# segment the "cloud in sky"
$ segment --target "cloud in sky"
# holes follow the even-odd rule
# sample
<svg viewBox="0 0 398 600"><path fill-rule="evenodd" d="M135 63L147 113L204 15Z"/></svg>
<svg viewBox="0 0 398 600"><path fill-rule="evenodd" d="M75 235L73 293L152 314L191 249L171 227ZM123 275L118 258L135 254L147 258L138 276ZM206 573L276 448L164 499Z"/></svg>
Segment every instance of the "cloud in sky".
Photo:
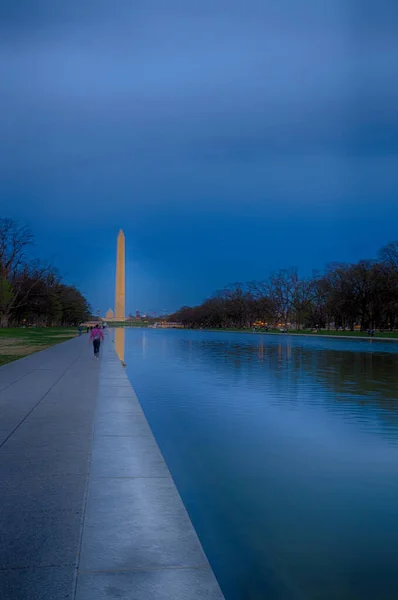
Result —
<svg viewBox="0 0 398 600"><path fill-rule="evenodd" d="M0 151L1 196L14 216L60 229L85 227L89 235L106 223L106 236L123 221L134 242L134 256L160 261L168 255L169 261L152 267L171 290L178 271L171 258L187 244L187 230L197 243L185 250L191 264L201 263L206 274L199 289L187 270L177 287L189 289L192 299L212 290L206 288L234 271L233 242L220 228L208 236L212 245L200 241L204 231L216 222L239 232L243 210L264 223L309 222L317 212L319 223L365 220L382 206L391 213L398 186L398 43L397 39L398 11L392 3L305 0L298 4L289 0L188 2L88 1L61 3L29 0L3 6L0 21L0 74L2 78L0 134L4 142ZM240 271L271 268L258 259L248 230L246 256L243 243ZM285 246L301 244L293 229ZM384 243L381 230L375 233L375 243ZM150 286L138 302L149 302ZM283 266L289 255L288 249L278 262ZM173 302L184 301L179 290ZM319 259L332 259L324 250ZM333 229L327 235L332 246ZM214 254L224 248L219 260ZM91 227L93 215L99 223Z"/></svg>

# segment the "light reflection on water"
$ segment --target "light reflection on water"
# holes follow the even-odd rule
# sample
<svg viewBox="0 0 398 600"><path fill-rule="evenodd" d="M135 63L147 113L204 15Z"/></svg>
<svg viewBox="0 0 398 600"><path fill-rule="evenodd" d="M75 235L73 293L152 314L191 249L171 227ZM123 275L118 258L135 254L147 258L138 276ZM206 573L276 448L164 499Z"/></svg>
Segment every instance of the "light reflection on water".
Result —
<svg viewBox="0 0 398 600"><path fill-rule="evenodd" d="M118 327L114 329L113 335L113 339L116 353L119 359L122 363L124 362L125 348L125 329L123 328Z"/></svg>
<svg viewBox="0 0 398 600"><path fill-rule="evenodd" d="M397 382L398 344L360 341L184 331L127 330L125 351L128 373L223 590L227 600L279 599L340 600L366 599L395 600L398 596L398 405Z"/></svg>

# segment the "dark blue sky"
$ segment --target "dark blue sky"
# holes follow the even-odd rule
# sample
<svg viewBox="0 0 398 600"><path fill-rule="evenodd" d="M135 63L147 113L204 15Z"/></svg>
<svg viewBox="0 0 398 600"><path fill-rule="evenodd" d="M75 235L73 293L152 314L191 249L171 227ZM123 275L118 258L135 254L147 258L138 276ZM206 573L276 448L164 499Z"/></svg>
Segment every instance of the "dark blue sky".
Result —
<svg viewBox="0 0 398 600"><path fill-rule="evenodd" d="M53 261L69 281L85 291L95 311L113 307L115 246L119 226L125 230L127 251L127 305L129 310L172 310L183 304L195 303L230 282L262 278L280 267L298 266L303 274L334 260L349 261L375 256L381 245L398 238L398 9L393 1L341 0L204 0L197 2L186 0L69 0L21 0L2 4L0 15L1 135L0 160L1 213L29 224L37 235L37 252Z"/></svg>

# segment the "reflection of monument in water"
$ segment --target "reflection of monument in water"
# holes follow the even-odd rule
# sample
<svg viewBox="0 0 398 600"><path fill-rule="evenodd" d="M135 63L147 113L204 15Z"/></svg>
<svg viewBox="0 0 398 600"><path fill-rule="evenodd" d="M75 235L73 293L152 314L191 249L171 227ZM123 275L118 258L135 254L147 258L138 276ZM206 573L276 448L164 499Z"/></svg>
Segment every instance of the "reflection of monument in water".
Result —
<svg viewBox="0 0 398 600"><path fill-rule="evenodd" d="M117 243L116 272L115 299L115 321L125 321L125 237L123 232L121 229L118 234ZM119 359L124 363L124 337L125 333L124 328L116 328L115 333L115 349Z"/></svg>
<svg viewBox="0 0 398 600"><path fill-rule="evenodd" d="M124 358L125 336L125 332L124 327L116 327L115 330L115 337L114 341L115 345L115 350L118 357L121 362L124 363Z"/></svg>

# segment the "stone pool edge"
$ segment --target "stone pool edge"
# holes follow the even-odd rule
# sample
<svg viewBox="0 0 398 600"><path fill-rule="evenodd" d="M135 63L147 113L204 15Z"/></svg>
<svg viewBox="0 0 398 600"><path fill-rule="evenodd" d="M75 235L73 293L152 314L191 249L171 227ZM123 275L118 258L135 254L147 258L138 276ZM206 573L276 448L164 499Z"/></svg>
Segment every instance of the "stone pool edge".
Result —
<svg viewBox="0 0 398 600"><path fill-rule="evenodd" d="M99 387L94 425L92 456L77 578L76 600L106 599L110 588L112 593L130 594L138 600L164 599L183 600L205 598L209 600L225 600L223 595L165 461L149 426L137 396L108 336L100 362Z"/></svg>

